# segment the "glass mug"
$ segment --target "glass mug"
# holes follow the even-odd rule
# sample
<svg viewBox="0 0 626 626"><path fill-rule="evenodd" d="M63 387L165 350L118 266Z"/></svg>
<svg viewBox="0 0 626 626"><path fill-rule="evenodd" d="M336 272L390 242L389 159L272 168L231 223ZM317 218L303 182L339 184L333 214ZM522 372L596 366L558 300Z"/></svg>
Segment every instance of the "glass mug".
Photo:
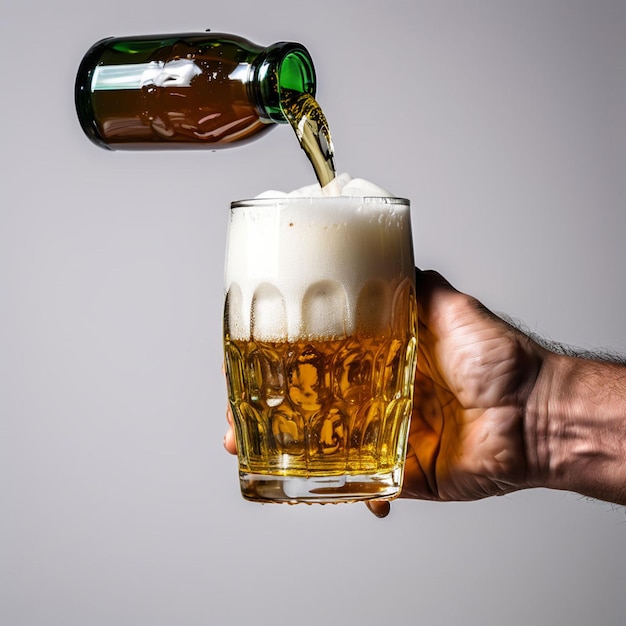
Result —
<svg viewBox="0 0 626 626"><path fill-rule="evenodd" d="M264 502L343 502L396 497L401 490L417 354L417 304L409 201L398 197L334 197L257 199L232 202L228 232L225 274L224 343L228 396L234 419L242 496L248 500Z"/></svg>

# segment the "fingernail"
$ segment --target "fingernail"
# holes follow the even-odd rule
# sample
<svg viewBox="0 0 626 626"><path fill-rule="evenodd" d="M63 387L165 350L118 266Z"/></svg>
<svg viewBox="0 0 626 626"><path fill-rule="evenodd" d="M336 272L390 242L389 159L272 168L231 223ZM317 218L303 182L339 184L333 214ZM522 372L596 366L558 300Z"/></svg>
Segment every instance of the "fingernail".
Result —
<svg viewBox="0 0 626 626"><path fill-rule="evenodd" d="M390 512L391 505L389 501L377 501L373 502L367 501L366 504L367 508L377 517L382 519L388 516Z"/></svg>

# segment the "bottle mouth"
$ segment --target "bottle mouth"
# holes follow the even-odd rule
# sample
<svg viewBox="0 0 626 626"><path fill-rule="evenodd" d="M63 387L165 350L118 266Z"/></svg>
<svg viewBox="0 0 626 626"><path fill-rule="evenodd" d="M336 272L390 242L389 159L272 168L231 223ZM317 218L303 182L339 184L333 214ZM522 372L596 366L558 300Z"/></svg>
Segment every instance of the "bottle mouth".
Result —
<svg viewBox="0 0 626 626"><path fill-rule="evenodd" d="M282 107L282 96L288 91L315 95L316 85L316 77L313 62L307 49L300 44L289 42L279 42L267 48L262 59L258 65L254 83L259 91L259 100L261 107L259 112L262 120L267 122L286 123L287 119Z"/></svg>

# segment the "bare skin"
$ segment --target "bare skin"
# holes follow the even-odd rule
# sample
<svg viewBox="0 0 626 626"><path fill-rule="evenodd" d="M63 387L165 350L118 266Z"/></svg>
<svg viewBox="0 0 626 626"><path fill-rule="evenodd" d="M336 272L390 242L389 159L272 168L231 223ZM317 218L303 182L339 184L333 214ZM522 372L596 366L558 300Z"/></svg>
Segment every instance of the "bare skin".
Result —
<svg viewBox="0 0 626 626"><path fill-rule="evenodd" d="M488 310L475 299L456 290L437 273L417 271L417 284L419 311L419 346L418 369L415 380L415 394L403 488L401 497L445 501L475 500L533 487L563 489L620 504L626 504L626 366L559 355L544 348ZM387 516L390 505L386 501L373 501L367 506L377 517ZM235 454L236 448L231 427L224 438L225 449Z"/></svg>

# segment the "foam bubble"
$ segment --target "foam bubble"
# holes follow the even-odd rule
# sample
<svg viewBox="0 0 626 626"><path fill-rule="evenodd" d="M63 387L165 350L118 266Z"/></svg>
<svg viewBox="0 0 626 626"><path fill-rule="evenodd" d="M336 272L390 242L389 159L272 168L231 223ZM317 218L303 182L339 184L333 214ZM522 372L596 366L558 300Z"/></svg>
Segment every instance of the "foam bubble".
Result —
<svg viewBox="0 0 626 626"><path fill-rule="evenodd" d="M329 196L368 197L393 197L393 194L373 183L361 178L353 178L347 173L338 174L329 184L322 188L318 183L302 187L298 189L288 192L273 190L266 191L255 197L257 198L304 197L325 197Z"/></svg>

